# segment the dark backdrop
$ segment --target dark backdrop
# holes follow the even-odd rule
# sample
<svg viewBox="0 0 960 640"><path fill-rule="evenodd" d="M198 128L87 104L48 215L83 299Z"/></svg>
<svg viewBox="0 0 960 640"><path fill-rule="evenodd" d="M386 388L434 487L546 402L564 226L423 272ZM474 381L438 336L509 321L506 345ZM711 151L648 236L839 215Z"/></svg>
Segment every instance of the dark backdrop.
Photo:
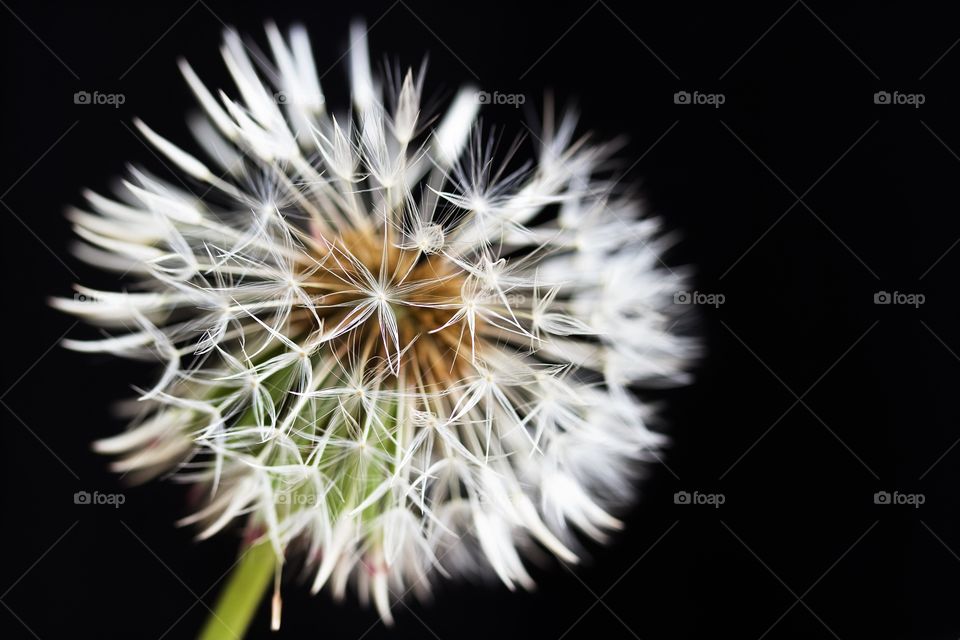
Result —
<svg viewBox="0 0 960 640"><path fill-rule="evenodd" d="M367 18L375 60L387 54L414 65L429 51L428 95L470 80L489 91L523 94L533 106L547 88L582 107L584 123L605 136L629 135L625 156L653 211L684 237L669 263L697 265L696 291L724 296L723 305L701 307L708 353L694 386L662 395L674 445L662 466L655 467L624 533L575 574L557 566L537 570L540 588L533 593L443 584L433 606L397 606L398 626L386 631L371 611L286 589L283 638L704 638L955 638L960 632L960 520L958 516L960 329L956 301L960 256L955 184L960 173L959 21L938 5L874 2L780 1L749 6L652 2L534 3L308 2L30 3L2 1L2 32L2 321L2 568L0 622L4 637L189 638L200 627L237 546L229 535L198 545L172 522L184 513L182 489L165 483L132 489L120 487L87 443L122 428L106 407L151 373L110 359L70 354L55 345L74 323L44 306L48 294L68 294L72 281L103 283L105 277L68 256L69 228L61 213L88 186L104 191L130 160L161 168L130 126L135 115L178 143L189 141L182 117L193 101L174 64L184 54L212 86L229 84L217 52L223 24L235 25L264 43L263 19L308 25L327 93L344 98L343 52L350 16ZM73 504L80 491L124 492L121 508ZM491 105L485 118L519 134L522 110ZM124 94L122 107L74 104L77 91ZM875 304L876 293L923 294L923 305ZM680 491L723 498L721 507L676 503ZM723 105L677 103L681 90L697 101L722 95ZM271 638L262 609L250 637ZM877 503L876 492L923 505Z"/></svg>

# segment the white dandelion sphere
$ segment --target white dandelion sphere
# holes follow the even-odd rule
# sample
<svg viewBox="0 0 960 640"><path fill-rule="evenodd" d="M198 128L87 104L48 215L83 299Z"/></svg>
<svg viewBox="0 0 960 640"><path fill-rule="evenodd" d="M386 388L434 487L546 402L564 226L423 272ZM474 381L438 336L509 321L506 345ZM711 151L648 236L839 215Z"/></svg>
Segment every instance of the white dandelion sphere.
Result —
<svg viewBox="0 0 960 640"><path fill-rule="evenodd" d="M658 225L616 180L612 146L577 133L574 113L554 117L550 105L528 142L537 150L529 162L518 162L515 151L495 155L494 137L477 125L482 96L471 86L458 91L444 114L427 114L421 105L424 74L388 68L382 79L372 73L363 25L353 26L348 58L352 104L335 111L325 100L305 30L295 26L285 38L271 23L267 27L272 63L229 30L221 52L240 98L206 87L185 61L179 66L203 111L189 122L206 160L181 149L139 121L135 124L179 177L170 182L133 167L116 200L87 191L87 208L70 210L81 260L124 275L125 286L118 292L76 287L80 295L53 304L103 329L103 339L65 341L71 349L165 362L159 382L137 398L129 431L96 444L97 450L116 457L112 467L138 482L168 473L199 488L199 507L183 521L199 525L203 539L239 520L248 541L268 543L278 562L340 598L352 586L390 622L393 601L410 591L426 596L435 577L496 575L509 588L533 585L522 558L537 546L572 564L582 552L580 535L602 541L622 524L614 515L632 500L637 469L666 439L646 426L652 412L634 394L633 387L684 383L697 343L675 331L684 276L663 266L660 256L668 244Z"/></svg>

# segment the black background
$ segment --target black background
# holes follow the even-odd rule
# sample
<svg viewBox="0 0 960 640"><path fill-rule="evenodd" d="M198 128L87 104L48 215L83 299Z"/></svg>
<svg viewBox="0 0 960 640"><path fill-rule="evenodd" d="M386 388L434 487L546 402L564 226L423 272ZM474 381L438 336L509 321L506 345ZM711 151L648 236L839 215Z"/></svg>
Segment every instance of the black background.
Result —
<svg viewBox="0 0 960 640"><path fill-rule="evenodd" d="M62 334L89 335L44 305L49 294L69 295L72 281L110 285L107 277L69 257L64 205L79 204L82 187L106 190L128 160L163 169L130 127L134 115L189 148L183 116L194 104L174 62L185 55L211 87L230 86L217 51L223 24L235 25L264 45L263 19L307 24L326 93L337 103L346 98L343 53L350 17L366 17L375 61L389 55L413 66L429 51L428 94L442 99L464 81L539 103L546 87L581 106L585 126L608 138L624 132L631 140L624 154L650 205L684 240L667 262L697 265L696 291L726 296L722 306L702 308L707 355L694 386L664 394L673 449L652 472L624 533L575 574L555 565L536 570L540 588L534 593L443 583L432 606L396 605L397 627L387 631L372 611L286 587L283 638L700 638L955 638L960 632L960 521L956 496L960 455L957 405L960 341L956 296L960 258L956 187L960 169L959 21L934 4L778 2L749 6L679 3L362 2L4 3L0 10L3 28L2 173L2 415L3 532L0 624L5 637L188 638L199 628L237 549L229 534L199 545L172 521L185 513L183 489L167 483L122 488L87 443L121 428L107 404L150 380L151 372L106 358L68 353L55 346ZM122 508L73 504L78 490L125 493ZM523 110L490 105L484 118L520 135ZM80 90L124 94L122 107L73 104ZM873 304L877 291L924 294L921 307ZM723 494L722 507L675 504L676 491ZM923 495L921 507L874 504L878 490ZM723 106L674 104L676 91L723 94ZM923 106L874 104L876 91L923 94ZM265 608L253 624L251 638L271 637Z"/></svg>

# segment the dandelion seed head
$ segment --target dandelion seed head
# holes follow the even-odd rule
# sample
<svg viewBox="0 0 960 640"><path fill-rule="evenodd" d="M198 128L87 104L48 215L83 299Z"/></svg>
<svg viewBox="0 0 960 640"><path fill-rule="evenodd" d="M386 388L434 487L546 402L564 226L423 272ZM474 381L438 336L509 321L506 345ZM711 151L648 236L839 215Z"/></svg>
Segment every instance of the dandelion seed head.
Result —
<svg viewBox="0 0 960 640"><path fill-rule="evenodd" d="M474 88L461 89L446 112L435 118L421 106L425 74L408 71L391 87L371 71L364 27L353 26L349 56L352 103L334 114L321 89L305 30L295 26L286 37L271 23L266 27L274 67L251 61L240 35L227 30L221 52L236 90L211 92L185 61L179 65L205 116L191 121L198 149L187 152L137 120L138 128L180 177L169 181L134 168L115 199L88 191L86 208L71 212L81 259L127 276L122 293L78 288L90 301L58 299L53 304L103 329L106 338L66 343L75 349L164 362L160 381L141 395L139 413L127 432L97 443L97 450L115 457L113 468L141 481L167 474L203 488L204 500L185 521L205 540L231 525L244 527L249 538L269 541L279 556L303 558L314 588L342 596L350 583L390 621L391 600L408 591L424 595L438 578L495 573L509 588L531 586L522 551L536 542L567 563L578 561L581 534L602 541L623 525L613 514L631 501L636 465L665 443L646 423L651 411L631 392L634 385L682 384L697 342L677 332L673 292L683 288L684 274L663 267L660 226L606 174L613 146L576 136L576 114L547 112L532 161L515 170L497 162L494 146L477 123L479 101Z"/></svg>

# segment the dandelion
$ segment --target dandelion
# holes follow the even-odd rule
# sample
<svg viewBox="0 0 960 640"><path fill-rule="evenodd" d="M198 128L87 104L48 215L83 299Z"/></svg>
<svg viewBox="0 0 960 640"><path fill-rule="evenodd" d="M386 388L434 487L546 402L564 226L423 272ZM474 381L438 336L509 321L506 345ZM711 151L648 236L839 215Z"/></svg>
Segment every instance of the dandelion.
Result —
<svg viewBox="0 0 960 640"><path fill-rule="evenodd" d="M140 393L129 430L94 446L114 458L113 468L138 482L166 475L195 486L200 504L182 523L196 525L203 540L232 525L242 527L247 546L206 633L243 632L262 592L274 586L274 627L279 626L281 572L307 577L314 592L325 588L339 599L351 587L389 623L393 603L410 592L425 598L437 578L495 575L510 589L533 585L522 558L537 545L570 564L582 557L582 535L601 542L623 525L613 514L630 502L637 464L656 455L665 438L646 426L652 412L631 391L635 385L683 384L697 344L677 331L673 293L682 288L684 275L663 267L660 257L670 241L612 174L614 145L576 134L576 115L547 106L531 162L517 161L518 146L498 161L494 136L478 127L479 93L470 86L458 91L445 113L434 118L422 105L424 70L372 74L363 25L353 25L349 53L352 107L334 113L322 92L305 30L295 26L286 37L267 24L272 63L253 55L237 33L227 30L221 53L241 99L207 88L185 61L179 65L204 114L189 121L206 161L176 146L139 120L135 126L181 176L172 182L133 167L116 199L86 191L87 207L68 212L80 239L75 252L85 261L125 276L120 293L76 287L81 296L52 303L102 329L102 339L64 341L67 348L163 362L158 383Z"/></svg>

